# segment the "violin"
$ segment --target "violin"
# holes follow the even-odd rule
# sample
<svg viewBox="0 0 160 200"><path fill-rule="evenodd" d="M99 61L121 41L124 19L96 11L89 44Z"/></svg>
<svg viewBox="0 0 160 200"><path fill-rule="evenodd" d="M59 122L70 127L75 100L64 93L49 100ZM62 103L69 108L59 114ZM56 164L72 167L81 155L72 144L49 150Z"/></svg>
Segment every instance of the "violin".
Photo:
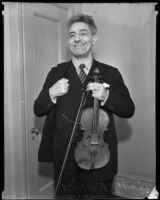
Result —
<svg viewBox="0 0 160 200"><path fill-rule="evenodd" d="M79 142L75 150L74 155L77 165L81 168L87 170L94 169L98 169L103 167L108 164L108 163L110 159L110 152L108 146L108 144L104 142L103 138L103 134L107 131L107 127L109 122L109 117L107 113L103 110L99 108L99 100L96 98L94 98L94 104L93 108L90 108L84 109L81 115L81 119L80 121L81 125L81 129L83 132L83 136L82 141ZM93 73L93 78L95 82L99 82L100 73L98 68L95 68L95 69Z"/></svg>
<svg viewBox="0 0 160 200"><path fill-rule="evenodd" d="M81 142L79 142L75 149L74 154L75 159L78 166L83 169L87 170L94 169L98 169L103 167L108 164L108 163L110 159L110 152L108 146L108 144L104 142L103 138L103 134L107 131L107 127L109 122L109 117L107 113L103 110L99 108L99 100L96 98L94 98L94 104L93 108L88 108L83 110L88 94L89 91L84 91L81 100L80 104L74 124L70 139L68 145L62 166L59 177L56 187L55 193L55 197L57 196L59 191L63 173L65 168L66 163L73 140L75 134L77 129L77 126L80 121L81 126L81 130L84 132L83 137ZM96 69L93 72L93 78L95 82L99 82L100 73L98 68L94 68Z"/></svg>

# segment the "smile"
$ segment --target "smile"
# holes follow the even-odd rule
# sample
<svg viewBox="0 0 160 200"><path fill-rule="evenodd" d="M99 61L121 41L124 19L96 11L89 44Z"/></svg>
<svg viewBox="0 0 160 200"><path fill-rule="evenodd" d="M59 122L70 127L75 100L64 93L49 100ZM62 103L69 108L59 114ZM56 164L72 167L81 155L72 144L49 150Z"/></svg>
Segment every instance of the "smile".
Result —
<svg viewBox="0 0 160 200"><path fill-rule="evenodd" d="M83 44L77 44L79 45L75 44L77 45L72 45L76 48L83 47L85 45Z"/></svg>

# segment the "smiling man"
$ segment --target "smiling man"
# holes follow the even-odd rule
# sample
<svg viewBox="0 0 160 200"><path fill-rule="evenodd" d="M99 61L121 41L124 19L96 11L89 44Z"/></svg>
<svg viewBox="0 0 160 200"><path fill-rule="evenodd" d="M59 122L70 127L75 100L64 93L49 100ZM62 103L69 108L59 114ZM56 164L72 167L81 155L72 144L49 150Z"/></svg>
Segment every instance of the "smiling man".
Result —
<svg viewBox="0 0 160 200"><path fill-rule="evenodd" d="M67 62L58 64L57 67L53 67L48 74L42 89L34 104L34 111L37 116L47 116L44 124L42 138L40 145L38 158L40 162L53 162L53 166L55 186L59 183L60 186L57 194L57 198L78 198L82 199L111 198L112 184L114 177L117 172L117 138L113 116L114 114L120 117L127 118L132 117L134 113L135 107L127 88L118 69L103 63L99 62L93 58L93 47L97 40L97 28L93 19L91 16L81 14L71 17L68 23L68 46L72 55L72 59ZM84 90L89 92L84 108L85 109L93 106L94 98L98 99L101 110L102 109L107 113L109 120L107 130L104 134L104 142L108 144L110 155L109 163L99 169L93 168L87 170L82 168L76 163L75 156L75 149L84 136L78 125L69 152L60 182L58 182L66 153L77 114L82 96ZM90 82L88 78L92 75L95 68L98 68L102 77L102 82Z"/></svg>
<svg viewBox="0 0 160 200"><path fill-rule="evenodd" d="M97 40L96 29L90 29L90 27L86 24L82 22L78 22L73 24L72 24L69 29L69 38L68 43L71 51L74 56L72 57L79 59L85 58L92 59L92 48L96 41Z"/></svg>

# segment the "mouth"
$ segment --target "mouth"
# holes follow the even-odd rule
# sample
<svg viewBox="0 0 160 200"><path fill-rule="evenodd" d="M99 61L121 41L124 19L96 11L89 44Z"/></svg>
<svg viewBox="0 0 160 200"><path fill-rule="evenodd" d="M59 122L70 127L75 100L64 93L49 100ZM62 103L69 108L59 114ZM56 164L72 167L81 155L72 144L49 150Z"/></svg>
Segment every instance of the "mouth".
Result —
<svg viewBox="0 0 160 200"><path fill-rule="evenodd" d="M80 48L84 46L83 44L76 44L72 46L75 48Z"/></svg>
<svg viewBox="0 0 160 200"><path fill-rule="evenodd" d="M71 50L73 54L78 55L86 54L86 53L89 49L89 45L86 43L74 43L70 45Z"/></svg>

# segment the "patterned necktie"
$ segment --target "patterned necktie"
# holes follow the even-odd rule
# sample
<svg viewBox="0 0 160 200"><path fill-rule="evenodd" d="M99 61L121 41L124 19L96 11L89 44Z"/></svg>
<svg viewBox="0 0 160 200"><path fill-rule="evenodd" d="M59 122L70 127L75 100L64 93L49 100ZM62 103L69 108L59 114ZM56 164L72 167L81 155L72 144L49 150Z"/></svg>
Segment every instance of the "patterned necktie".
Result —
<svg viewBox="0 0 160 200"><path fill-rule="evenodd" d="M82 64L79 66L80 70L79 77L82 83L84 82L87 76L85 72L84 73L85 64Z"/></svg>

